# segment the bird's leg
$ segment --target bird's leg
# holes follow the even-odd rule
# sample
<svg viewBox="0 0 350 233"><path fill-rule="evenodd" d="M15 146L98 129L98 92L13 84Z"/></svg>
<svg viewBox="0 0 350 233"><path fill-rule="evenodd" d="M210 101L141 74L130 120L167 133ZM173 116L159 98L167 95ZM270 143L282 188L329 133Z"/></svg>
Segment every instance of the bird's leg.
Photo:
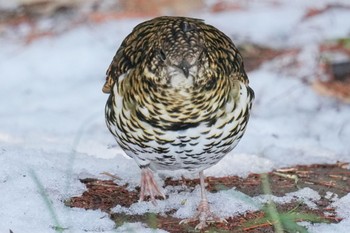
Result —
<svg viewBox="0 0 350 233"><path fill-rule="evenodd" d="M197 213L191 218L187 219L181 221L180 224L184 224L195 221L199 220L199 224L196 225L195 229L201 230L207 226L207 222L219 222L224 223L228 222L225 219L217 217L217 216L213 214L210 210L205 188L204 175L202 170L199 174L200 180L201 196L201 200L199 204L197 209Z"/></svg>
<svg viewBox="0 0 350 233"><path fill-rule="evenodd" d="M149 195L153 204L156 205L156 201L155 196L160 196L164 198L165 200L165 196L164 194L157 184L157 183L154 177L153 173L150 168L146 167L142 167L144 168L141 168L141 186L140 197L139 201L143 201L144 200L146 195Z"/></svg>

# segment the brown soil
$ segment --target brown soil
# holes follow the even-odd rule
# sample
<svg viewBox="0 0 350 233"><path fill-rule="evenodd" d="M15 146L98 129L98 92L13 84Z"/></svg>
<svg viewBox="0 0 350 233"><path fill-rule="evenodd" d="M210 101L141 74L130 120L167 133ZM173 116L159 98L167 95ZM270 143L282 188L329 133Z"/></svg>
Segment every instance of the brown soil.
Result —
<svg viewBox="0 0 350 233"><path fill-rule="evenodd" d="M318 164L306 166L299 166L281 169L268 173L269 180L272 194L278 196L282 196L287 193L296 191L301 188L308 187L319 192L322 198L316 203L319 209L310 209L305 204L294 202L277 206L279 213L285 213L289 211L294 210L301 214L306 213L315 215L330 222L336 222L342 220L336 216L334 209L330 207L331 201L325 197L327 191L334 193L341 197L350 192L350 172L346 163L338 163L336 164ZM132 204L138 202L138 189L131 191L127 190L128 184L121 186L110 180L84 179L80 181L85 184L88 190L78 197L73 197L65 202L67 206L89 209L100 209L108 213L111 219L115 221L117 226L121 225L126 222L142 222L153 228L159 228L171 232L195 232L194 228L197 222L183 225L178 224L181 220L171 216L176 210L169 211L165 216L149 213L142 215L130 215L119 213L111 213L110 209L118 205L128 207ZM255 211L232 217L226 219L228 223L224 224L217 223L210 226L204 231L221 232L275 232L272 223L268 220L261 222L267 214L262 211ZM209 177L205 180L208 184L207 189L210 192L216 192L234 187L238 190L250 196L255 196L263 194L260 174L251 174L245 178L235 176L219 177ZM167 177L164 186L180 186L184 185L188 188L193 188L200 183L198 179L189 179L173 180ZM293 177L297 177L297 184L293 178ZM323 212L328 212L327 217ZM303 221L302 217L297 221Z"/></svg>
<svg viewBox="0 0 350 233"><path fill-rule="evenodd" d="M321 60L319 66L320 74L318 78L312 84L312 86L319 94L327 96L333 97L341 101L350 104L350 46L349 48L350 38L342 38L337 40L326 43L320 45ZM337 61L336 57L344 57L344 60L341 61Z"/></svg>
<svg viewBox="0 0 350 233"><path fill-rule="evenodd" d="M238 49L243 57L245 70L248 72L259 68L263 63L271 60L281 55L283 55L290 52L287 50L275 49L264 46L251 43L246 43L244 44L239 44L237 45Z"/></svg>

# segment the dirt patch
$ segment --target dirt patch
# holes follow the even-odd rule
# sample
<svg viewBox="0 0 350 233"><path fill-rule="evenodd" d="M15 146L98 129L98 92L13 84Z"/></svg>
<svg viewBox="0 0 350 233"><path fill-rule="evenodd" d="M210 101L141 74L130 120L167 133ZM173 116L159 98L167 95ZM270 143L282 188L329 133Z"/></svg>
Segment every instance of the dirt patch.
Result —
<svg viewBox="0 0 350 233"><path fill-rule="evenodd" d="M289 50L277 49L252 43L244 43L242 44L238 44L237 46L244 60L244 65L245 69L247 72L252 71L259 68L263 63L271 60L281 55L283 55L290 52Z"/></svg>
<svg viewBox="0 0 350 233"><path fill-rule="evenodd" d="M73 207L83 208L88 209L100 209L103 211L107 211L116 206L117 205L128 207L134 203L138 200L138 191L128 191L127 188L128 184L121 186L118 185L111 180L100 180L88 178L79 180L86 185L88 191L84 192L81 197L74 197L66 201L66 205Z"/></svg>
<svg viewBox="0 0 350 233"><path fill-rule="evenodd" d="M350 38L339 38L341 39L334 40L320 45L320 62L319 66L320 73L316 80L312 84L312 86L319 94L332 97L344 102L350 104Z"/></svg>
<svg viewBox="0 0 350 233"><path fill-rule="evenodd" d="M350 192L350 171L346 168L347 164L339 163L337 164L328 164L302 165L294 167L280 169L269 173L269 180L271 187L272 194L276 196L282 196L287 193L296 191L301 188L308 187L318 191L321 195L325 195L327 191L335 193L341 197ZM244 178L236 176L216 177L207 177L206 182L208 183L207 190L211 192L216 192L221 190L230 189L234 187L238 190L250 196L255 196L263 194L260 174L251 174ZM165 186L170 185L174 186L185 185L188 187L194 187L199 184L199 179L192 179L173 180L170 178L165 179ZM297 178L297 183L296 181L293 177Z"/></svg>
<svg viewBox="0 0 350 233"><path fill-rule="evenodd" d="M259 233L263 232L270 233L274 233L274 230L272 222L266 221L260 221L266 217L266 213L262 211L247 212L243 215L239 215L227 218L227 224L221 223L216 223L209 226L204 232L242 232ZM114 213L109 216L115 221L117 226L119 226L126 222L142 222L146 224L151 228L162 229L172 233L189 232L200 232L195 229L197 222L181 225L178 223L182 220L169 215L172 213L167 214L167 216L163 216L150 213L142 215L127 215L118 213ZM293 211L297 211L299 215L308 214L314 214L324 221L333 222L337 222L341 220L332 215L325 216L324 209L312 210L302 203L293 202L283 205L279 205L277 209L281 213L285 213ZM334 214L334 210L327 209L328 213ZM301 217L299 221L303 220Z"/></svg>
<svg viewBox="0 0 350 233"><path fill-rule="evenodd" d="M330 222L336 222L342 220L336 216L334 209L330 207L331 199L326 197L330 192L341 197L350 192L350 173L347 163L339 163L335 164L318 164L306 166L298 166L276 170L269 173L268 174L272 194L278 196L282 196L287 193L296 191L301 188L308 187L319 192L322 198L317 203L317 209L310 209L306 204L294 202L277 206L277 210L281 213L286 213L294 211L302 216L302 214L312 214ZM132 204L137 202L139 193L137 188L131 191L127 189L128 184L121 186L110 180L84 179L80 181L85 184L88 190L78 197L73 197L66 201L66 206L88 209L100 209L108 213L111 219L116 222L117 226L121 225L126 222L142 222L153 228L158 228L166 230L170 232L195 232L194 228L197 222L184 225L178 223L182 220L171 216L176 210L171 210L164 215L160 215L149 213L142 215L130 215L119 213L111 213L110 209L118 205L128 207ZM204 230L219 232L275 232L272 223L268 221L262 221L266 216L266 212L262 211L255 211L227 218L227 224L214 224ZM206 181L208 185L206 189L210 192L216 192L234 187L238 190L252 197L263 194L261 178L261 174L250 174L247 178L242 178L237 176L217 177L208 177ZM186 186L186 188L194 189L199 183L199 179L187 179L173 180L168 177L165 181L164 186ZM302 221L304 217L300 217L297 221Z"/></svg>

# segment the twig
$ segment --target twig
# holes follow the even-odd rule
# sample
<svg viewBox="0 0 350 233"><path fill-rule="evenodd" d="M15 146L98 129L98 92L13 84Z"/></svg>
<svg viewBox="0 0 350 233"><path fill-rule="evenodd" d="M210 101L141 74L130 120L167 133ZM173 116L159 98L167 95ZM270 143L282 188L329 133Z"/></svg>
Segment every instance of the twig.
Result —
<svg viewBox="0 0 350 233"><path fill-rule="evenodd" d="M267 222L267 223L260 224L251 226L249 227L243 228L244 231L249 231L257 228L264 227L272 226L274 224L268 221Z"/></svg>

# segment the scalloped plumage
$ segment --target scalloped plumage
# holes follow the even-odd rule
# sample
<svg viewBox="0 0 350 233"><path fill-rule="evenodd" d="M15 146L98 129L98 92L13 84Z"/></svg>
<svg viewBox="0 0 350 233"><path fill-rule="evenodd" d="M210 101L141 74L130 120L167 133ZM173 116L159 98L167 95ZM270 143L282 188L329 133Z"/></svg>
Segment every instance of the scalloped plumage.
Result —
<svg viewBox="0 0 350 233"><path fill-rule="evenodd" d="M107 72L107 76L103 91L110 94L106 106L106 122L109 129L122 149L135 160L142 170L141 195L142 201L145 194L149 193L153 202L155 195L163 195L153 179L152 170L174 170L181 169L200 172L200 178L204 180L202 171L218 162L230 151L235 147L243 135L248 121L254 95L253 90L248 86L249 82L243 66L243 59L231 39L213 26L205 24L203 20L181 17L159 17L140 24L125 38L117 52ZM199 208L200 214L206 213L206 219L201 221L197 228L203 228L207 220L213 217L208 210L205 193ZM147 184L147 179L152 181Z"/></svg>

